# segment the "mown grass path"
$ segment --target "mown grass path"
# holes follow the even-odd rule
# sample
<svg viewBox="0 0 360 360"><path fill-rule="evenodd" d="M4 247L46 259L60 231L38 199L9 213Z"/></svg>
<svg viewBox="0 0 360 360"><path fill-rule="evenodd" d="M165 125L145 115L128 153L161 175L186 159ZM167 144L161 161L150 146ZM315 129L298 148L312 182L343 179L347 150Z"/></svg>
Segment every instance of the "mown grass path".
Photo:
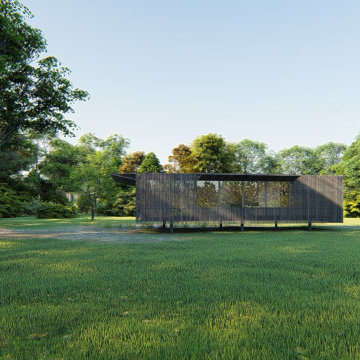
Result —
<svg viewBox="0 0 360 360"><path fill-rule="evenodd" d="M0 358L10 359L360 359L360 233L357 227L317 227L313 232L301 231L203 232L163 233L127 231L128 242L107 242L96 240L60 240L52 238L0 239ZM21 226L22 219L12 223L13 228L34 228L35 224ZM38 228L51 232L52 225L43 222ZM0 228L12 228L8 221L0 220ZM162 241L156 241L156 235L162 236ZM144 242L131 241L132 237ZM104 229L112 229L108 223Z"/></svg>

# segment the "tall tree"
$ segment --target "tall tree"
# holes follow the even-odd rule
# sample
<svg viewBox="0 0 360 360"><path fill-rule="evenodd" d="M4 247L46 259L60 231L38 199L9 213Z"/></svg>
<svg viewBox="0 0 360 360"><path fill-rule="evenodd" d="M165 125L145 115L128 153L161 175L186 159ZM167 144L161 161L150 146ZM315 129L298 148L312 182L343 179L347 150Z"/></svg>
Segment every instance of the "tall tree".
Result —
<svg viewBox="0 0 360 360"><path fill-rule="evenodd" d="M320 159L321 165L321 175L332 174L337 173L333 166L340 164L343 158L344 154L346 150L346 145L339 143L330 142L317 147L316 147L314 151Z"/></svg>
<svg viewBox="0 0 360 360"><path fill-rule="evenodd" d="M80 155L77 147L61 139L55 139L49 142L50 149L38 166L41 175L45 176L47 178L58 188L65 192L73 192L77 190L77 188L73 178L74 169L79 165Z"/></svg>
<svg viewBox="0 0 360 360"><path fill-rule="evenodd" d="M214 172L221 173L232 172L235 158L233 147L225 142L224 138L219 135L211 133L195 138L191 145L191 151L196 162L194 168L195 172L214 173Z"/></svg>
<svg viewBox="0 0 360 360"><path fill-rule="evenodd" d="M235 151L235 156L236 158L234 167L234 171L241 172L246 174L250 173L255 174L267 174L279 172L279 167L274 155L268 151L266 144L248 139L245 139L235 144L234 143Z"/></svg>
<svg viewBox="0 0 360 360"><path fill-rule="evenodd" d="M344 175L344 203L345 215L349 217L360 217L360 134L355 139L355 140L346 150L343 157L342 162L332 167L332 170L335 170L338 175Z"/></svg>
<svg viewBox="0 0 360 360"><path fill-rule="evenodd" d="M140 151L136 152L134 152L126 155L123 157L121 166L119 168L119 173L134 173L138 171L138 169L143 161L145 157L145 153Z"/></svg>
<svg viewBox="0 0 360 360"><path fill-rule="evenodd" d="M1 0L0 5L0 137L0 171L6 171L9 167L8 163L16 158L25 141L36 135L54 134L61 133L65 135L70 135L76 126L74 122L66 118L67 114L73 112L72 103L78 100L85 100L88 96L87 92L73 87L67 77L70 71L65 67L54 57L39 58L46 50L46 42L40 30L31 27L25 20L31 16L31 12L17 1L9 0Z"/></svg>
<svg viewBox="0 0 360 360"><path fill-rule="evenodd" d="M97 210L99 200L103 200L106 203L110 198L112 203L115 200L118 189L109 174L116 173L121 163L121 158L124 154L129 142L128 140L119 135L110 135L107 139L103 140L90 133L80 137L78 148L80 155L79 165L75 168L74 179L81 190L81 199L84 209L89 209L93 219Z"/></svg>
<svg viewBox="0 0 360 360"><path fill-rule="evenodd" d="M151 152L146 155L139 168L138 167L138 172L142 173L149 172L159 173L163 171L163 169L158 158L157 157L153 152Z"/></svg>
<svg viewBox="0 0 360 360"><path fill-rule="evenodd" d="M168 157L169 163L164 166L164 171L171 173L191 173L195 172L194 170L196 163L195 159L190 148L186 145L180 144L172 150L172 155Z"/></svg>
<svg viewBox="0 0 360 360"><path fill-rule="evenodd" d="M303 147L296 145L293 147L279 151L276 156L279 163L284 174L314 175L319 174L322 168L321 161L318 154L312 149L307 147Z"/></svg>

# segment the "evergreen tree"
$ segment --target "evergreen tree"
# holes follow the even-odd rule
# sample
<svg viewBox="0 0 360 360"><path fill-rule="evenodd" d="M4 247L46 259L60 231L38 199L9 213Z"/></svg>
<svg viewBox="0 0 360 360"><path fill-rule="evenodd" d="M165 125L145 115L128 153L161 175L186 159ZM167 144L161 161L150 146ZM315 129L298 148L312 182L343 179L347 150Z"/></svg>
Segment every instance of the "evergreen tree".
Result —
<svg viewBox="0 0 360 360"><path fill-rule="evenodd" d="M159 160L156 155L152 152L149 152L145 157L140 166L138 170L138 172L143 173L148 172L159 173L163 171L162 165L161 165Z"/></svg>

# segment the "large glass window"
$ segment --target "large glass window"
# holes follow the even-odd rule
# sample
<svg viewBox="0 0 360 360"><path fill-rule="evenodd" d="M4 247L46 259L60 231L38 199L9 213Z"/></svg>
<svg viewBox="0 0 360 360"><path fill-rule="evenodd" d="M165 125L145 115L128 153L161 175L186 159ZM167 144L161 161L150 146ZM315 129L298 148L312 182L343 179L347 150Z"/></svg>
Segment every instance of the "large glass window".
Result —
<svg viewBox="0 0 360 360"><path fill-rule="evenodd" d="M249 182L244 182L244 206L249 207L264 207L265 205L265 187L263 182L258 182L252 181L254 182L247 181Z"/></svg>
<svg viewBox="0 0 360 360"><path fill-rule="evenodd" d="M197 206L200 207L213 207L218 205L218 192L219 182L217 181L198 181L197 184Z"/></svg>
<svg viewBox="0 0 360 360"><path fill-rule="evenodd" d="M221 183L220 189L221 199L221 205L224 206L230 206L241 207L242 203L242 182L230 181L224 181L222 182Z"/></svg>
<svg viewBox="0 0 360 360"><path fill-rule="evenodd" d="M282 182L269 182L267 185L267 207L287 207L292 205L291 190L291 185L290 183Z"/></svg>

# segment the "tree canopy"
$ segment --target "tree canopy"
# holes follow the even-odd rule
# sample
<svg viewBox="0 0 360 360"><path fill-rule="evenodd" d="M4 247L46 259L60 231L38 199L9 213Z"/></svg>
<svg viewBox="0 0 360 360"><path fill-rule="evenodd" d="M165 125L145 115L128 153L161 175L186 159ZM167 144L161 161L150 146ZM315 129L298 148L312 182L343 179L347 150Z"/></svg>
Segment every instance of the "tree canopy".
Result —
<svg viewBox="0 0 360 360"><path fill-rule="evenodd" d="M213 172L218 173L231 172L234 159L234 154L230 144L226 143L222 136L210 133L209 134L200 136L194 139L191 145L192 156L193 156L195 160L194 171L201 173L209 173Z"/></svg>
<svg viewBox="0 0 360 360"><path fill-rule="evenodd" d="M71 135L76 124L65 116L73 111L72 104L78 100L85 100L89 97L87 92L74 87L67 77L71 71L63 65L53 56L41 57L46 50L46 42L40 30L32 27L25 21L32 16L29 10L17 1L3 0L0 4L0 141L0 164L8 164L21 159L21 153L28 140L49 134L54 135L58 134ZM17 171L16 167L0 165L0 172L11 168L11 171Z"/></svg>
<svg viewBox="0 0 360 360"><path fill-rule="evenodd" d="M168 157L169 163L164 166L164 168L167 172L176 173L191 173L195 172L194 170L196 163L194 156L190 147L184 144L180 144L172 150L172 155Z"/></svg>
<svg viewBox="0 0 360 360"><path fill-rule="evenodd" d="M358 135L353 143L345 150L343 158L341 162L331 168L339 175L344 175L344 181L345 191L344 195L345 205L345 214L350 217L360 217L360 135Z"/></svg>
<svg viewBox="0 0 360 360"><path fill-rule="evenodd" d="M138 169L138 172L142 173L149 172L159 173L163 171L162 165L161 165L159 160L155 154L156 153L150 152L145 157Z"/></svg>
<svg viewBox="0 0 360 360"><path fill-rule="evenodd" d="M137 151L126 155L123 158L121 166L119 168L119 173L132 173L137 172L139 168L145 157L145 153L141 151Z"/></svg>
<svg viewBox="0 0 360 360"><path fill-rule="evenodd" d="M243 173L247 174L251 173L256 174L266 174L275 173L279 171L278 164L273 154L268 151L266 144L248 139L245 139L235 144L234 143L235 158L234 171Z"/></svg>

